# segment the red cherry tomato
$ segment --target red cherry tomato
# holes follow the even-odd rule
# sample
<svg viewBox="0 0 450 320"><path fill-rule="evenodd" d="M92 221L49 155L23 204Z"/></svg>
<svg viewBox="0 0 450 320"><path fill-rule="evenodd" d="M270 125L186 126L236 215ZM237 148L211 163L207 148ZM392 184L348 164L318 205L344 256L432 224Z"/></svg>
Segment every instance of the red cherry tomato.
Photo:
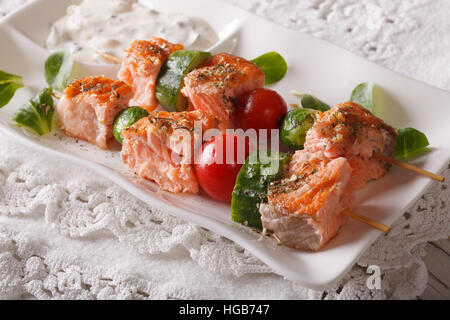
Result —
<svg viewBox="0 0 450 320"><path fill-rule="evenodd" d="M232 196L232 192L234 188L237 176L242 166L252 150L248 139L243 136L231 134L225 134L213 138L208 142L203 145L201 154L199 156L194 167L200 185L205 192L212 198L218 201L227 202L231 202Z"/></svg>
<svg viewBox="0 0 450 320"><path fill-rule="evenodd" d="M238 101L238 105L235 112L235 120L237 127L244 129L244 130L253 129L257 130L264 129L270 130L279 128L280 119L286 115L288 111L287 105L283 98L275 91L273 90L262 88L258 88L243 96Z"/></svg>

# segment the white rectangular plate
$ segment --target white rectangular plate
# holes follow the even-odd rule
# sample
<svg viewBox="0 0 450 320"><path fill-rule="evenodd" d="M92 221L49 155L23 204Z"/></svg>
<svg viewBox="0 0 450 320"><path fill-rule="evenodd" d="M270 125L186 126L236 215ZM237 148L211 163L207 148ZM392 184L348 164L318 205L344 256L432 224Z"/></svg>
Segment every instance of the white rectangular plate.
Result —
<svg viewBox="0 0 450 320"><path fill-rule="evenodd" d="M75 143L73 139L62 137L58 134L40 138L28 134L9 123L10 116L28 99L44 86L43 65L48 53L42 50L51 23L63 16L68 5L77 1L63 0L38 0L0 22L0 70L22 75L28 87L20 90L9 105L0 110L0 130L25 144L53 157L68 160L90 169L110 179L149 205L209 229L236 242L270 266L276 273L310 288L321 289L334 284L349 270L363 252L381 233L355 221L349 221L335 238L322 251L315 253L296 250L277 245L270 239L261 240L259 235L233 223L230 216L230 207L199 196L174 195L159 191L153 184L146 183L147 189L127 179L118 151L102 151L86 143ZM426 133L433 147L431 152L414 163L433 172L440 172L450 159L450 94L392 72L367 61L358 56L324 42L279 26L224 3L208 0L185 1L177 0L145 1L156 10L181 13L205 19L219 34L232 21L238 20L241 24L238 44L233 53L250 59L269 51L279 51L289 63L288 75L275 88L290 102L294 102L287 93L293 88L313 94L330 103L340 103L348 100L352 89L359 83L372 80L383 87L386 93L385 109L381 117L397 128L412 126ZM418 198L431 181L398 168L393 168L387 176L381 180L370 184L366 189L358 194L358 205L354 210L390 226Z"/></svg>

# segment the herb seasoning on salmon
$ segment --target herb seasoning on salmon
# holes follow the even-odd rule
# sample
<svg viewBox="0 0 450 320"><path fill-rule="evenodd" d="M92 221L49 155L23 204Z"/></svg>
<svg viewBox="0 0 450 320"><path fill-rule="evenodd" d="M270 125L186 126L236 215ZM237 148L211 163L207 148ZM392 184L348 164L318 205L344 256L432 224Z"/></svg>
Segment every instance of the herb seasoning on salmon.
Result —
<svg viewBox="0 0 450 320"><path fill-rule="evenodd" d="M140 120L128 129L122 132L123 143L122 152L122 159L129 169L141 177L155 182L164 190L176 193L199 193L199 188L193 165L193 160L196 148L201 147L202 138L195 129L195 124L198 123L202 132L216 127L217 123L212 117L199 110L190 112L168 112L164 111L152 114ZM198 140L199 146L195 145Z"/></svg>
<svg viewBox="0 0 450 320"><path fill-rule="evenodd" d="M219 129L223 131L234 127L232 123L232 116L237 99L242 95L255 89L264 87L265 76L262 70L253 63L239 57L224 53L221 53L206 61L200 68L193 71L186 76L184 82L185 85L182 92L189 100L193 109L201 110L210 114L219 120Z"/></svg>
<svg viewBox="0 0 450 320"><path fill-rule="evenodd" d="M57 105L57 110L60 127L70 136L88 141L103 149L108 149L108 143L113 137L113 126L115 118L122 110L126 109L133 94L132 88L124 82L113 80L101 76L97 77L90 77L72 82L65 90L64 95Z"/></svg>
<svg viewBox="0 0 450 320"><path fill-rule="evenodd" d="M148 41L140 40L134 41L131 45L125 52L121 68L117 78L134 87L134 96L131 102L132 105L139 106L151 112L160 106L155 96L156 84L161 68L168 58L170 54L176 51L184 49L183 45L179 44L173 44L161 38L153 38Z"/></svg>

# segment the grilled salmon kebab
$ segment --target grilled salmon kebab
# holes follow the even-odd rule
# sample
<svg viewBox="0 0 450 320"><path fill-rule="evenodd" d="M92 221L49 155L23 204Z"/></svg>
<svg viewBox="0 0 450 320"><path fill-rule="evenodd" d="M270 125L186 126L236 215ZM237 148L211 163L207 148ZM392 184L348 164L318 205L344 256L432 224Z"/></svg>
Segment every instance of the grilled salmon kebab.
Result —
<svg viewBox="0 0 450 320"><path fill-rule="evenodd" d="M331 160L340 157L344 157L348 159L350 165L353 169L352 182L355 188L360 188L364 187L367 181L382 178L386 173L390 166L385 162L374 157L374 153L379 153L391 157L393 156L395 150L397 133L394 129L375 116L369 111L363 107L354 103L348 102L338 105L325 113L319 112L316 115L316 121L314 125L307 133L305 144L305 150L311 153L318 153L321 158Z"/></svg>
<svg viewBox="0 0 450 320"><path fill-rule="evenodd" d="M390 166L374 157L375 152L391 156L395 150L396 134L394 129L359 105L350 102L339 105L324 113L317 112L315 125L308 131L304 150L299 151L293 156L288 169L283 174L283 178L271 184L268 191L268 203L261 203L260 210L263 226L274 232L284 245L301 249L318 250L337 234L341 225L345 222L345 216L341 214L344 209L351 209L354 190L364 187L369 180L378 179L385 175Z"/></svg>
<svg viewBox="0 0 450 320"><path fill-rule="evenodd" d="M134 41L131 45L125 52L121 68L117 77L134 88L134 96L130 104L139 106L150 112L154 111L159 105L155 97L155 92L156 84L161 68L168 58L170 54L176 51L184 49L183 45L179 44L173 44L163 39L155 37L148 41L140 40Z"/></svg>
<svg viewBox="0 0 450 320"><path fill-rule="evenodd" d="M193 109L201 110L214 116L219 122L218 128L223 131L229 128L233 128L231 117L238 97L255 89L264 87L265 75L261 69L253 63L239 57L224 53L222 53L208 60L199 68L193 71L186 76L184 82L183 95L188 98Z"/></svg>
<svg viewBox="0 0 450 320"><path fill-rule="evenodd" d="M103 149L108 149L108 143L113 137L113 126L116 115L122 110L128 107L129 101L133 95L132 88L124 82L110 79L100 76L96 77L90 77L72 82L65 90L63 96L57 105L57 110L59 121L59 126L70 136L88 141Z"/></svg>
<svg viewBox="0 0 450 320"><path fill-rule="evenodd" d="M131 103L142 106L151 112L150 116L141 120L121 134L124 139L122 153L123 160L129 168L135 171L140 177L157 182L163 190L175 192L199 193L199 186L192 165L195 161L186 155L186 150L193 147L196 133L194 129L194 121L200 121L203 132L212 128L218 128L223 131L233 127L231 117L234 106L234 102L239 95L264 86L265 75L256 65L241 58L226 54L220 54L207 60L197 69L188 74L184 79L182 94L188 98L191 108L185 112L158 112L154 110L158 105L155 96L155 86L161 66L172 52L183 48L166 42L161 44L159 39L153 39L149 42L137 41L132 44L124 61L119 75L121 79L133 83L135 90L135 97ZM187 140L178 141L179 136L175 133L180 127L190 134L191 143L180 155L180 149ZM174 154L176 157L183 156L184 160L180 162L173 159ZM157 55L155 59L152 55L155 51ZM200 136L200 147L202 141Z"/></svg>
<svg viewBox="0 0 450 320"><path fill-rule="evenodd" d="M122 155L123 162L133 171L142 178L154 181L164 190L176 193L184 192L189 193L199 193L199 188L193 165L194 148L201 148L202 142L201 129L203 133L209 129L217 127L217 123L213 117L199 110L190 112L168 112L164 111L152 114L148 117L141 119L122 133L123 140Z"/></svg>
<svg viewBox="0 0 450 320"><path fill-rule="evenodd" d="M300 249L317 251L321 248L331 239L336 236L341 225L347 220L341 213L344 209L351 208L353 191L350 182L352 170L347 160L342 157L329 161L308 152L301 150L295 153L283 175L283 178L270 184L268 191L268 203L262 203L260 207L261 218L263 227L274 232L283 245Z"/></svg>

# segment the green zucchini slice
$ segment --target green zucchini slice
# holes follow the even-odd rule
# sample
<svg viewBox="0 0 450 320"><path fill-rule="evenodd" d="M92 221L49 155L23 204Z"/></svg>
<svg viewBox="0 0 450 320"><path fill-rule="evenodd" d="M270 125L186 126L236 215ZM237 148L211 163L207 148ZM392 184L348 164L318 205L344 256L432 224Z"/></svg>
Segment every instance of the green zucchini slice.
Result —
<svg viewBox="0 0 450 320"><path fill-rule="evenodd" d="M186 75L198 67L205 60L212 57L211 53L192 50L180 50L171 54L166 62L161 69L159 77L157 81L156 90L156 98L161 105L169 111L185 111L188 107L188 100L182 95L181 90L184 85L184 79Z"/></svg>
<svg viewBox="0 0 450 320"><path fill-rule="evenodd" d="M257 151L250 156L242 167L237 177L236 184L232 196L231 213L232 211L232 220L250 227L262 230L261 217L259 211L260 204L267 201L267 194L269 184L279 178L285 167L289 162L292 157L288 154L271 151Z"/></svg>

